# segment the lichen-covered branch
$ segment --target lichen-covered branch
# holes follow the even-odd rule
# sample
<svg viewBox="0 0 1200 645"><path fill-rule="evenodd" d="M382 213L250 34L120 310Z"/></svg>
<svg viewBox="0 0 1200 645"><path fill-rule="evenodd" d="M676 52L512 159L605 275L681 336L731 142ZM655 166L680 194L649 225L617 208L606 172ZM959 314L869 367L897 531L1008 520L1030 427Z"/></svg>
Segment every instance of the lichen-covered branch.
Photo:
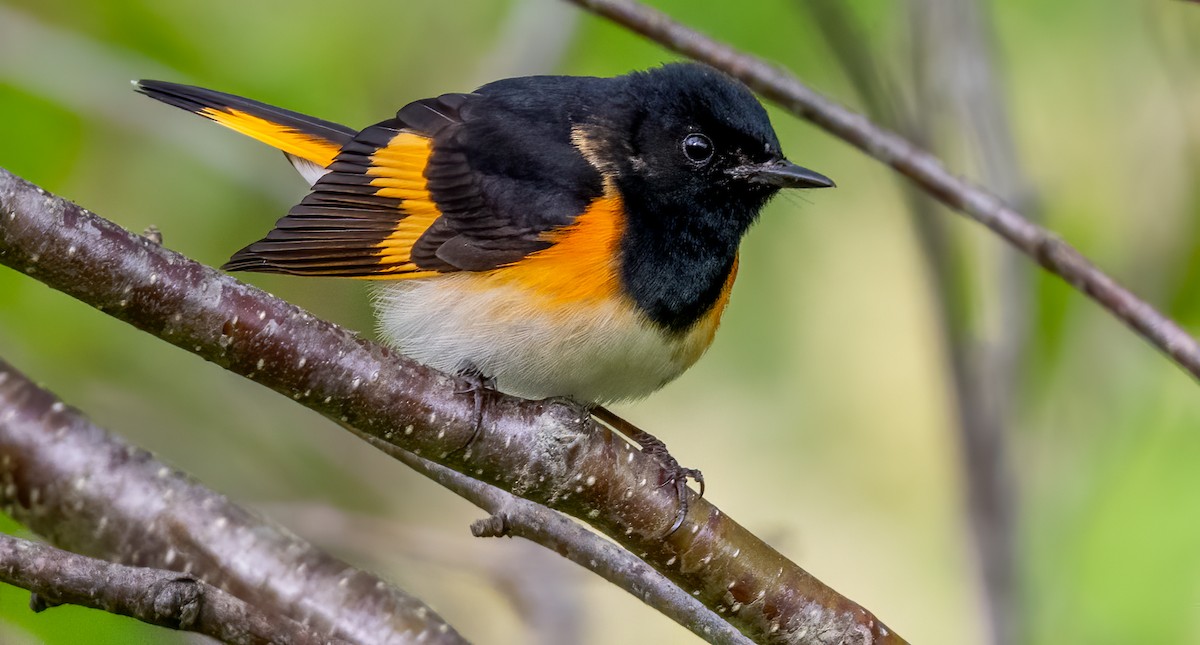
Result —
<svg viewBox="0 0 1200 645"><path fill-rule="evenodd" d="M64 200L54 198L5 171L0 171L0 261L137 327L288 396L314 410L389 443L533 501L580 518L616 540L757 642L828 643L899 643L904 642L866 610L827 587L707 502L691 493L690 510L680 530L670 533L678 503L663 466L593 422L583 408L565 401L526 401L501 395L490 397L478 437L472 396L459 382L314 317L298 308L132 234Z"/></svg>
<svg viewBox="0 0 1200 645"><path fill-rule="evenodd" d="M234 645L317 645L345 642L322 638L292 620L267 614L243 601L212 586L173 571L121 565L76 554L39 543L0 534L0 581L29 590L49 605L73 604L135 618L144 622L177 630L197 632Z"/></svg>
<svg viewBox="0 0 1200 645"><path fill-rule="evenodd" d="M1097 268L1082 254L1048 230L1029 221L994 194L949 172L938 159L892 131L885 130L864 117L813 91L788 72L699 33L634 0L568 0L682 54L714 66L745 82L751 89L895 169L934 198L995 232L1010 244L1089 297L1193 376L1200 380L1200 344L1175 323Z"/></svg>
<svg viewBox="0 0 1200 645"><path fill-rule="evenodd" d="M257 608L295 621L325 638L336 638L359 644L406 643L420 637L431 643L457 644L465 641L427 606L376 577L345 564L183 476L145 452L114 437L0 360L0 503L6 513L61 548L128 565L175 571L219 588ZM0 238L12 223L6 213L0 220Z"/></svg>

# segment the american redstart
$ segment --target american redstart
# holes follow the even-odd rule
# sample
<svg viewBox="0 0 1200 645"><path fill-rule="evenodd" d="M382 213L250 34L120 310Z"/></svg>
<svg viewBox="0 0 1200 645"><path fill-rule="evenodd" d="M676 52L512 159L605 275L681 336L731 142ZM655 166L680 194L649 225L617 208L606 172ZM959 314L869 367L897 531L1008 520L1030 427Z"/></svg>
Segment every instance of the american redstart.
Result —
<svg viewBox="0 0 1200 645"><path fill-rule="evenodd" d="M744 85L713 69L699 64L679 63L612 78L538 76L498 80L468 94L449 94L409 103L392 118L359 130L228 94L160 81L138 81L138 92L193 112L282 150L312 189L264 238L236 252L223 269L321 276L347 276L381 281L375 300L382 336L411 358L443 371L487 377L502 391L528 398L568 397L591 406L646 396L677 377L700 357L712 341L736 275L740 240L769 199L782 188L833 187L832 180L787 161L765 110Z"/></svg>

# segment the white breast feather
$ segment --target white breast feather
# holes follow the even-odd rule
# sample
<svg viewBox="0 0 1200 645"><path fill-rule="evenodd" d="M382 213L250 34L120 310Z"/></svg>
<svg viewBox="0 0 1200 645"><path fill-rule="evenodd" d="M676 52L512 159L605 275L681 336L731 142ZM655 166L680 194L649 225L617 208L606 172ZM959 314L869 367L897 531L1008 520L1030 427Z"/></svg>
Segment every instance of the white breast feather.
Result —
<svg viewBox="0 0 1200 645"><path fill-rule="evenodd" d="M562 395L583 402L600 403L641 398L662 387L689 367L703 351L690 336L670 336L658 329L626 303L616 299L587 303L575 302L556 308L552 305L538 306L529 293L511 284L489 284L479 274L459 273L427 279L403 280L380 285L375 300L382 336L408 357L452 375L470 365L495 379L499 390L533 400Z"/></svg>

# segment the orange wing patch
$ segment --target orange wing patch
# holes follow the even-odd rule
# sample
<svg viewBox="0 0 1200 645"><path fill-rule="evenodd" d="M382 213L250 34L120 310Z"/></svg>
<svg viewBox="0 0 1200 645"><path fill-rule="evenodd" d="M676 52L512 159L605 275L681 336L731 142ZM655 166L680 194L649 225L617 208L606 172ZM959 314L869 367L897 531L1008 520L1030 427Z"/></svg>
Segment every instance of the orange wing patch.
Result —
<svg viewBox="0 0 1200 645"><path fill-rule="evenodd" d="M380 123L359 133L330 159L328 148L304 133L236 110L206 109L203 114L227 126L327 168L327 173L314 184L312 192L288 213L265 238L242 249L225 265L225 269L321 276L337 276L376 280L418 279L460 270L457 265L439 266L439 258L414 260L414 249L420 243L439 250L439 234L459 235L449 224L428 240L426 234L444 217L433 196L434 189L426 175L434 155L434 139L394 121ZM476 271L483 279L479 284L516 283L528 291L549 297L548 305L612 298L620 292L616 261L624 222L622 201L609 181L604 195L590 203L571 223L530 238L524 243L536 248L512 261ZM470 168L457 168L458 175L447 175L443 166L433 184L451 177L469 176Z"/></svg>
<svg viewBox="0 0 1200 645"><path fill-rule="evenodd" d="M371 177L370 185L377 188L376 195L400 200L405 216L397 222L394 230L375 247L380 253L380 264L387 267L382 274L362 277L376 279L397 279L423 277L436 274L436 271L421 271L411 260L411 248L432 223L441 215L428 190L428 182L423 173L432 151L432 140L416 133L402 131L371 156L371 163L365 173Z"/></svg>
<svg viewBox="0 0 1200 645"><path fill-rule="evenodd" d="M424 172L434 146L431 139L421 134L379 125L361 132L355 140L345 145L327 165L329 172L314 184L313 191L287 214L265 238L236 253L224 269L374 279L426 278L439 272L419 268L411 259L412 245L441 214L430 194ZM259 129L259 136L281 136L281 130ZM297 147L285 150L300 155L302 140L291 140ZM248 128L249 120L238 123Z"/></svg>
<svg viewBox="0 0 1200 645"><path fill-rule="evenodd" d="M273 122L237 109L206 107L195 112L224 126L281 150L325 167L330 166L341 147L334 142L304 133L288 126Z"/></svg>

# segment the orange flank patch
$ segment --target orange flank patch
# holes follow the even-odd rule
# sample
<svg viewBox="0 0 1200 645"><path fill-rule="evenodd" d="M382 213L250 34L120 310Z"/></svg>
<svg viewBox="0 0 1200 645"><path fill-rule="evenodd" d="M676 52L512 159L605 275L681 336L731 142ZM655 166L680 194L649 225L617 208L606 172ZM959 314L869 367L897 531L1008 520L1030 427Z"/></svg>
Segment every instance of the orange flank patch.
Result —
<svg viewBox="0 0 1200 645"><path fill-rule="evenodd" d="M735 256L731 269L724 283L718 299L714 304L712 308L696 325L696 332L700 332L704 338L704 346L706 347L712 342L720 322L721 317L728 304L731 293L738 271L740 258Z"/></svg>
<svg viewBox="0 0 1200 645"><path fill-rule="evenodd" d="M717 300L709 311L689 330L677 349L679 357L689 366L701 357L714 340L723 313L728 304L732 288L737 275L739 264L739 259L736 255L734 261Z"/></svg>
<svg viewBox="0 0 1200 645"><path fill-rule="evenodd" d="M339 151L339 147L331 142L299 132L293 129L235 109L218 109L206 106L197 113L236 131L288 153L315 163L324 168L330 165Z"/></svg>
<svg viewBox="0 0 1200 645"><path fill-rule="evenodd" d="M623 205L619 196L609 193L593 202L572 224L545 234L545 238L554 243L551 247L532 253L516 263L490 271L488 275L492 284L507 282L516 284L532 292L544 295L553 306L584 301L600 302L619 295L619 284L617 260L623 223Z"/></svg>
<svg viewBox="0 0 1200 645"><path fill-rule="evenodd" d="M401 209L405 215L396 222L396 228L376 247L380 253L380 264L388 267L379 274L367 277L374 279L416 278L437 275L437 271L423 271L411 262L411 248L424 232L441 214L429 193L424 171L432 150L432 139L412 132L400 132L389 141L388 145L376 151L371 158L371 164L365 173L372 178L371 185L377 187L376 195L402 200Z"/></svg>

